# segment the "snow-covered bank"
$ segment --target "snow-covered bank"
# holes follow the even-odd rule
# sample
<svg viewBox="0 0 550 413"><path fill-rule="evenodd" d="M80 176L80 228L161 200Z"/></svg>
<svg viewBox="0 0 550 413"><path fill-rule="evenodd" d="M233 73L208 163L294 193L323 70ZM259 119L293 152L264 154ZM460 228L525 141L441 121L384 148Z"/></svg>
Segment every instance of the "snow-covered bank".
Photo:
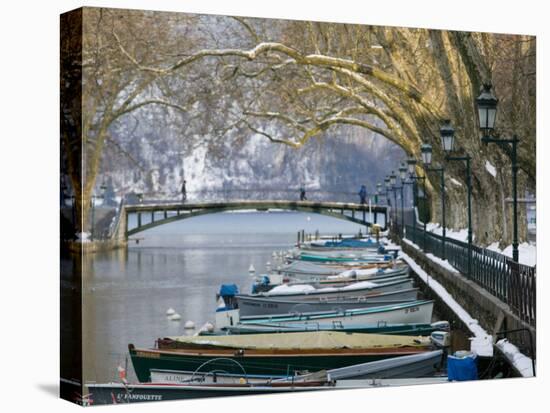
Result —
<svg viewBox="0 0 550 413"><path fill-rule="evenodd" d="M491 357L493 354L492 336L490 335L479 325L477 320L471 317L467 311L454 299L442 285L426 273L412 258L401 250L400 256L423 281L445 302L462 321L474 335L471 339L471 346L470 350L480 356Z"/></svg>
<svg viewBox="0 0 550 413"><path fill-rule="evenodd" d="M524 377L533 377L533 366L532 359L528 357L521 353L517 347L511 343L506 339L502 339L497 342L496 345L504 354L514 366L520 373Z"/></svg>
<svg viewBox="0 0 550 413"><path fill-rule="evenodd" d="M458 241L467 242L468 233L466 228L456 231L446 227L446 238L450 238L458 240ZM429 222L426 226L426 231L442 236L442 227L439 223L435 223Z"/></svg>
<svg viewBox="0 0 550 413"><path fill-rule="evenodd" d="M536 246L528 243L522 243L518 245L519 255L519 263L530 266L535 266L537 262L536 255ZM509 257L513 257L513 249L512 245L507 246L504 250L500 250L498 246L498 241L488 246L486 249L500 253Z"/></svg>
<svg viewBox="0 0 550 413"><path fill-rule="evenodd" d="M448 260L443 260L440 258L436 256L431 253L427 253L426 256L428 258L439 265L454 273L459 273L459 271L450 264ZM411 241L407 239L403 239L404 242L420 251L422 249L417 245Z"/></svg>
<svg viewBox="0 0 550 413"><path fill-rule="evenodd" d="M470 350L481 356L485 356L489 357L493 355L493 337L486 332L479 324L477 320L471 317L467 311L453 298L443 286L425 272L412 258L402 251L400 251L400 256L411 268L457 315L474 335L471 339L471 346ZM496 344L523 377L533 377L532 360L520 352L518 348L505 339L496 342ZM426 256L431 260L454 272L459 272L446 261L444 261L430 254ZM419 250L419 247L410 241L405 239L404 242Z"/></svg>

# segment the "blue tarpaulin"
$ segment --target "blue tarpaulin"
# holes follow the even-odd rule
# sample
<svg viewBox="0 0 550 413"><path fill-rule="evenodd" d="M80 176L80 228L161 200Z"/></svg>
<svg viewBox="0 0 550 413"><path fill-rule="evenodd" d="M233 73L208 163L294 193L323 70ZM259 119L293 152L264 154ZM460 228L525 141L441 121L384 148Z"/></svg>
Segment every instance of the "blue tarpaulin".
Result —
<svg viewBox="0 0 550 413"><path fill-rule="evenodd" d="M220 290L219 295L223 297L231 296L235 296L239 292L236 284L222 284L220 288Z"/></svg>

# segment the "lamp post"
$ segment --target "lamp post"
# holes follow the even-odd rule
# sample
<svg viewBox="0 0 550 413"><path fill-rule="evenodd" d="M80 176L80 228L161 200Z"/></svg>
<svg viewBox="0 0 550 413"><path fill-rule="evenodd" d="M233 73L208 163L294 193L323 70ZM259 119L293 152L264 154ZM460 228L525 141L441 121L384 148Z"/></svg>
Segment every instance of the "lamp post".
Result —
<svg viewBox="0 0 550 413"><path fill-rule="evenodd" d="M406 181L403 182L404 185L411 185L412 192L413 216L413 243L417 244L416 243L416 225L417 221L416 216L416 201L415 190L416 180L414 179L415 171L416 159L412 158L407 159L407 167L410 180L408 182Z"/></svg>
<svg viewBox="0 0 550 413"><path fill-rule="evenodd" d="M395 220L396 223L398 219L397 204L397 191L401 189L401 196L402 194L402 186L400 187L396 185L397 176L396 176L394 171L393 170L390 176L390 182L392 186L392 190L394 194L394 200L395 212L394 214ZM403 223L403 209L402 209L401 220L401 227L402 227ZM401 237L403 234L403 229L401 228ZM403 208L403 201L402 203L402 208Z"/></svg>
<svg viewBox="0 0 550 413"><path fill-rule="evenodd" d="M471 277L472 247L472 229L471 206L471 195L472 191L471 184L471 157L467 154L463 156L451 156L450 154L454 149L454 129L451 124L450 120L446 120L440 130L441 138L444 152L446 153L445 161L455 161L466 162L467 186L468 202L468 254L467 275Z"/></svg>
<svg viewBox="0 0 550 413"><path fill-rule="evenodd" d="M409 158L407 162L408 164L409 175L410 179L413 184L413 204L415 205L417 204L416 200L414 196L414 184L418 181L422 181L422 197L419 191L417 197L425 200L425 176L417 176L415 172L416 160L413 158ZM424 216L423 225L423 249L427 248L426 247L426 219ZM416 228L416 214L414 220L415 230ZM426 208L426 204L424 200L424 211ZM414 241L416 244L416 236Z"/></svg>
<svg viewBox="0 0 550 413"><path fill-rule="evenodd" d="M489 83L484 84L482 93L477 97L476 102L479 119L479 126L482 133L481 141L485 144L494 143L502 147L510 158L512 163L513 210L513 261L519 262L518 220L517 203L517 174L518 170L517 157L517 147L519 140L515 134L511 139L492 138L490 134L494 133L498 101L492 92L492 85Z"/></svg>
<svg viewBox="0 0 550 413"><path fill-rule="evenodd" d="M386 205L389 206L390 206L390 198L389 194L390 188L390 179L387 175L385 179L384 178L384 183L386 194ZM387 221L388 217L387 213L386 216L386 221ZM390 221L391 219L391 213L390 215ZM387 226L387 222L386 222L386 226Z"/></svg>
<svg viewBox="0 0 550 413"><path fill-rule="evenodd" d="M404 191L405 181L407 173L407 168L403 162L399 168L400 179L401 181L401 186L399 187L400 191L401 201L401 235L404 239L406 233L405 229L404 212Z"/></svg>
<svg viewBox="0 0 550 413"><path fill-rule="evenodd" d="M441 214L442 230L441 257L444 261L446 258L446 250L445 246L446 236L445 205L445 169L442 165L439 167L431 167L432 159L432 146L429 144L422 144L421 147L422 160L425 167L426 171L436 172L440 175L441 197L441 204L442 210Z"/></svg>

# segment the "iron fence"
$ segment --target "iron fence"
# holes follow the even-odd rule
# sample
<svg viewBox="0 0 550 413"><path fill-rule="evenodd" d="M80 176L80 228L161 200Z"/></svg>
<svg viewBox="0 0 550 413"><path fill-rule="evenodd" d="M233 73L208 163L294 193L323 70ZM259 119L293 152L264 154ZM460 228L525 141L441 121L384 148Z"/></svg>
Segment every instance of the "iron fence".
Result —
<svg viewBox="0 0 550 413"><path fill-rule="evenodd" d="M493 295L510 306L511 310L524 321L531 325L536 327L536 268L518 263L507 256L475 245L470 246L472 250L471 263L471 272L468 274L468 243L445 237L445 259L462 274L476 283ZM406 238L418 245L426 253L430 253L439 258L443 258L443 238L439 235L423 230L422 226L412 226L406 225ZM395 233L400 235L400 228L396 224Z"/></svg>

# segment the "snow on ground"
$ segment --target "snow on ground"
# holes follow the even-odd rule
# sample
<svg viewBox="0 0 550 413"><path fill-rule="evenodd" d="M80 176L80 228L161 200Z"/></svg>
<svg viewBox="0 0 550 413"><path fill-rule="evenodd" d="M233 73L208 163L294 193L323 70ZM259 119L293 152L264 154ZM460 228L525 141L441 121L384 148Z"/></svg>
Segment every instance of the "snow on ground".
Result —
<svg viewBox="0 0 550 413"><path fill-rule="evenodd" d="M459 273L459 271L454 268L449 262L448 260L443 260L440 258L430 253L427 253L426 256L428 258L439 265L450 271L454 273ZM404 238L404 242L419 250L420 250L420 247L409 240Z"/></svg>
<svg viewBox="0 0 550 413"><path fill-rule="evenodd" d="M471 338L471 346L470 350L480 356L491 357L493 353L492 337L479 325L477 320L472 318L468 313L447 291L442 285L426 273L412 258L402 251L400 251L400 256L423 281L447 304L475 336Z"/></svg>
<svg viewBox="0 0 550 413"><path fill-rule="evenodd" d="M488 160L486 160L485 167L486 170L494 177L496 177L497 172L495 166L491 164Z"/></svg>
<svg viewBox="0 0 550 413"><path fill-rule="evenodd" d="M468 236L468 232L466 228L456 231L450 228L446 228L446 238L452 238L460 241L467 242ZM439 223L435 223L429 222L426 226L426 230L433 233L438 235L442 235L442 227Z"/></svg>
<svg viewBox="0 0 550 413"><path fill-rule="evenodd" d="M496 345L505 355L515 367L522 375L524 377L534 377L532 359L526 356L520 352L516 346L511 343L506 339L502 339L497 342Z"/></svg>
<svg viewBox="0 0 550 413"><path fill-rule="evenodd" d="M423 281L433 289L438 295L459 317L468 327L474 335L471 339L471 351L481 356L492 356L493 352L493 337L486 332L478 323L478 321L472 318L454 299L446 290L444 287L426 273L412 258L402 251L400 251L400 256ZM518 348L511 343L506 339L502 339L496 343L497 347L502 351L523 377L533 377L532 360L520 352ZM430 254L425 254L429 259L449 269L454 272L459 272L446 261L444 261ZM404 241L415 248L420 249L417 245L405 239Z"/></svg>
<svg viewBox="0 0 550 413"><path fill-rule="evenodd" d="M522 243L518 245L519 255L519 263L530 266L535 266L537 262L536 251L536 245L531 244L527 243ZM513 257L513 249L512 245L507 246L504 250L500 250L498 246L499 245L498 241L489 245L486 249L500 253L509 257Z"/></svg>

